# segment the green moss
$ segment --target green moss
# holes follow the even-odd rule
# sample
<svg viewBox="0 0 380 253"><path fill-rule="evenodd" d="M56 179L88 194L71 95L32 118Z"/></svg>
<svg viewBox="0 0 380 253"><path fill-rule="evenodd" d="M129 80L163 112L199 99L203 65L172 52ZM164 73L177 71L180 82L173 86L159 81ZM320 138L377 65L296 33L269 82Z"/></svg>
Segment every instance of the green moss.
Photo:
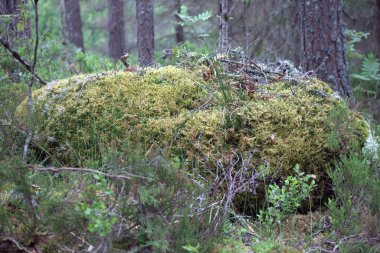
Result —
<svg viewBox="0 0 380 253"><path fill-rule="evenodd" d="M341 138L355 138L363 144L369 129L364 120L358 115L350 111L325 83L313 79L309 80L285 81L258 86L254 93L247 96L241 96L241 91L231 89L232 102L223 103L221 98L222 91L216 83L203 81L201 69L183 69L170 66L157 69L149 69L144 73L116 72L94 75L83 75L59 81L34 92L37 119L35 131L40 145L66 164L75 165L90 159L100 159L104 149L121 147L127 140L139 145L148 153L155 148L167 150L172 156L180 156L187 160L196 160L207 167L215 165L217 160L234 152L256 152L252 163L256 164L269 162L273 171L285 175L297 163L306 171L318 174L339 154L329 146L327 140L332 130L328 123L332 113L336 108L340 108L349 115L346 124L353 130L350 135L342 135ZM25 121L27 108L25 100L17 109L18 119Z"/></svg>

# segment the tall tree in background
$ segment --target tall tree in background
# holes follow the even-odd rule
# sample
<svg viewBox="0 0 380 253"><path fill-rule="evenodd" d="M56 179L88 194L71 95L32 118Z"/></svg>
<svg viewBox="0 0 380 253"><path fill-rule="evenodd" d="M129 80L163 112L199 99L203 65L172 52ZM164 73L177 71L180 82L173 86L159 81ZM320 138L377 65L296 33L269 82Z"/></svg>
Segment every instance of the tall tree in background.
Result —
<svg viewBox="0 0 380 253"><path fill-rule="evenodd" d="M177 22L176 27L175 25L176 38L176 42L179 43L184 42L185 39L184 34L184 29L182 25L178 24L181 20L181 18L177 15L175 15L175 21ZM175 12L176 12L180 13L181 5L181 0L175 0L174 4L175 4L174 8Z"/></svg>
<svg viewBox="0 0 380 253"><path fill-rule="evenodd" d="M229 21L230 1L228 0L220 0L219 4L220 4L219 10L220 12L220 20L219 39L218 48L219 52L224 52L228 50L229 40Z"/></svg>
<svg viewBox="0 0 380 253"><path fill-rule="evenodd" d="M351 97L351 92L348 75L348 64L346 48L346 42L344 34L345 24L344 25L342 4L341 0L320 0L316 1L306 0L300 0L299 4L301 19L301 36L302 54L301 58L303 69L308 71L314 70L318 78L329 83L333 90L338 91L342 97Z"/></svg>
<svg viewBox="0 0 380 253"><path fill-rule="evenodd" d="M22 14L27 12L25 11L23 13L22 8L26 9L27 11L27 7L25 1L26 0L0 0L0 15L11 15L13 16L7 27L7 31L9 36L14 37L19 37L23 35L28 38L30 37L30 26L29 19ZM23 30L21 31L18 30L18 25L17 25L20 21L23 22Z"/></svg>
<svg viewBox="0 0 380 253"><path fill-rule="evenodd" d="M376 17L375 24L376 22L375 29L375 33L377 44L377 57L380 58L380 0L376 0Z"/></svg>
<svg viewBox="0 0 380 253"><path fill-rule="evenodd" d="M154 60L154 21L153 4L153 0L136 0L136 7L137 29L137 36L138 54L139 64L144 67L150 65Z"/></svg>
<svg viewBox="0 0 380 253"><path fill-rule="evenodd" d="M108 21L109 41L108 39L109 56L116 60L120 58L125 52L125 32L124 9L124 5L123 0L108 0Z"/></svg>
<svg viewBox="0 0 380 253"><path fill-rule="evenodd" d="M69 42L73 44L79 48L83 51L84 51L84 43L83 38L82 25L80 11L80 5L79 0L64 0L64 5L65 25L66 35Z"/></svg>

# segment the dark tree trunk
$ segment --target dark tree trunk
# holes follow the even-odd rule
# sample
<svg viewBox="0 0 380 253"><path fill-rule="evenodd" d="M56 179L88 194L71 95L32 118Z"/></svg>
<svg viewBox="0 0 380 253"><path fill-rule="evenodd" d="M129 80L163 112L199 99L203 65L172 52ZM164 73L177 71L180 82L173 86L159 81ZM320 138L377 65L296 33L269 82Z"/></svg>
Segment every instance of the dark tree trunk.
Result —
<svg viewBox="0 0 380 253"><path fill-rule="evenodd" d="M220 0L219 5L220 20L219 39L218 48L219 52L225 52L228 50L229 42L229 4L230 6L229 0Z"/></svg>
<svg viewBox="0 0 380 253"><path fill-rule="evenodd" d="M64 0L65 26L66 34L68 41L84 51L84 45L83 38L82 25L80 13L80 5L79 0Z"/></svg>
<svg viewBox="0 0 380 253"><path fill-rule="evenodd" d="M184 30L183 26L182 26L177 23L175 27L176 35L176 42L179 43L184 42L185 39L184 34ZM175 4L174 8L179 14L181 7L181 0L175 0ZM176 22L178 22L183 21L176 15L175 14Z"/></svg>
<svg viewBox="0 0 380 253"><path fill-rule="evenodd" d="M301 58L303 69L307 71L315 71L318 78L330 84L331 88L339 93L343 97L352 97L348 74L348 66L346 42L344 34L345 24L344 25L342 4L341 0L300 0L301 34L302 55Z"/></svg>
<svg viewBox="0 0 380 253"><path fill-rule="evenodd" d="M380 0L376 0L376 18L375 33L377 44L377 57L380 58Z"/></svg>
<svg viewBox="0 0 380 253"><path fill-rule="evenodd" d="M25 36L26 38L30 38L31 33L30 28L30 23L28 18L26 17L21 17L22 11L21 13L21 8L27 8L26 3L27 5L26 0L0 0L0 15L14 15L12 19L9 23L7 27L7 30L9 37L13 38ZM23 22L23 26L24 30L20 31L17 29L17 25L20 21Z"/></svg>
<svg viewBox="0 0 380 253"><path fill-rule="evenodd" d="M125 52L125 32L124 9L124 4L123 0L108 0L108 23L109 39L108 44L109 50L109 54L115 61L119 59Z"/></svg>
<svg viewBox="0 0 380 253"><path fill-rule="evenodd" d="M137 26L138 52L139 64L143 67L147 66L153 63L154 59L154 21L153 4L153 0L136 0L136 10Z"/></svg>

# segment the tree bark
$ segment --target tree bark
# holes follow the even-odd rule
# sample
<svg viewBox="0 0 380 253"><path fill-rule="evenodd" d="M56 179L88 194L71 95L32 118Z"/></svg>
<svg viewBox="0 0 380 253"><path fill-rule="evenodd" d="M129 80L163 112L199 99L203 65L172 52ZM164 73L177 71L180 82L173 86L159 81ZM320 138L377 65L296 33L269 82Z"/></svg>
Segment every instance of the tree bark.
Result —
<svg viewBox="0 0 380 253"><path fill-rule="evenodd" d="M380 0L376 0L376 18L375 33L377 44L377 57L380 58Z"/></svg>
<svg viewBox="0 0 380 253"><path fill-rule="evenodd" d="M83 38L82 25L80 13L80 5L79 0L64 0L65 16L65 28L68 41L73 44L77 47L84 51L84 43Z"/></svg>
<svg viewBox="0 0 380 253"><path fill-rule="evenodd" d="M331 88L339 93L343 97L353 97L349 83L348 71L347 48L346 42L344 34L345 26L343 18L342 0L301 0L299 5L301 21L301 38L302 52L301 59L303 69L307 71L314 70L318 78L330 84Z"/></svg>
<svg viewBox="0 0 380 253"><path fill-rule="evenodd" d="M125 52L125 32L124 9L124 4L123 0L108 0L108 20L109 42L108 40L109 56L112 57L116 62Z"/></svg>
<svg viewBox="0 0 380 253"><path fill-rule="evenodd" d="M11 21L10 22L7 27L7 31L9 35L9 37L13 38L25 36L26 38L30 38L31 33L30 28L30 23L28 18L26 17L22 17L21 14L22 16L21 8L27 8L26 4L26 0L0 0L0 15L11 15L13 16ZM17 25L20 21L20 17L23 23L24 29L20 31L18 30Z"/></svg>
<svg viewBox="0 0 380 253"><path fill-rule="evenodd" d="M220 0L219 4L220 20L219 39L218 48L219 52L225 52L228 50L229 42L229 0Z"/></svg>
<svg viewBox="0 0 380 253"><path fill-rule="evenodd" d="M137 33L138 53L139 63L143 68L153 63L154 59L154 21L153 4L153 0L136 0L136 7L137 29Z"/></svg>
<svg viewBox="0 0 380 253"><path fill-rule="evenodd" d="M175 20L177 23L175 27L176 35L176 40L177 44L185 41L184 30L183 26L179 25L178 22L183 21L178 17L180 16L175 15ZM179 14L181 7L181 0L175 0L175 4L174 8Z"/></svg>

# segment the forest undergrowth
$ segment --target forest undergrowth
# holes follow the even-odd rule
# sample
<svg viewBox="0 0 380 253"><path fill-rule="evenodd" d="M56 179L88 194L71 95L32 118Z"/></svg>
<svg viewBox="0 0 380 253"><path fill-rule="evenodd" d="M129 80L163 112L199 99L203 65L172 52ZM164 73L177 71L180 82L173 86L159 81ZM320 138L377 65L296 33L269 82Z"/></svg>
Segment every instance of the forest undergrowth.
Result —
<svg viewBox="0 0 380 253"><path fill-rule="evenodd" d="M379 252L380 192L380 169L378 140L380 131L374 126L370 127L365 144L347 136L352 136L354 130L347 124L351 116L341 107L331 111L325 125L329 130L327 143L337 159L331 163L316 167L330 168L317 176L313 173L304 173L305 168L295 163L290 166L288 175L279 177L269 177L267 173L269 164L259 163L252 165L255 153L241 153L237 150L219 160L214 168L208 168L210 176L201 171L205 165L170 154L164 149L146 149L143 143L137 144L130 138L122 139L122 145L99 146L100 155L86 156L80 166L74 167L62 160L60 154L51 153L39 144L38 138L32 139L27 163L21 160L21 155L27 133L15 116L16 107L25 99L26 86L10 82L1 88L0 166L0 251L5 252L273 252ZM282 80L296 83L303 78L314 78L298 71L291 63L286 61L270 65L265 65L232 52L225 55L202 54L176 48L167 63L185 68L193 68L198 65L206 66L208 70L203 75L203 79L212 79L217 85L222 98L219 106L229 109L232 91L240 90L236 99L244 99L252 95L252 83L246 80L242 83L229 81L248 77L261 85L265 85ZM255 212L245 213L237 205L247 191L257 197L247 204L255 206ZM243 128L237 120L228 127ZM10 58L8 65L15 66Z"/></svg>

